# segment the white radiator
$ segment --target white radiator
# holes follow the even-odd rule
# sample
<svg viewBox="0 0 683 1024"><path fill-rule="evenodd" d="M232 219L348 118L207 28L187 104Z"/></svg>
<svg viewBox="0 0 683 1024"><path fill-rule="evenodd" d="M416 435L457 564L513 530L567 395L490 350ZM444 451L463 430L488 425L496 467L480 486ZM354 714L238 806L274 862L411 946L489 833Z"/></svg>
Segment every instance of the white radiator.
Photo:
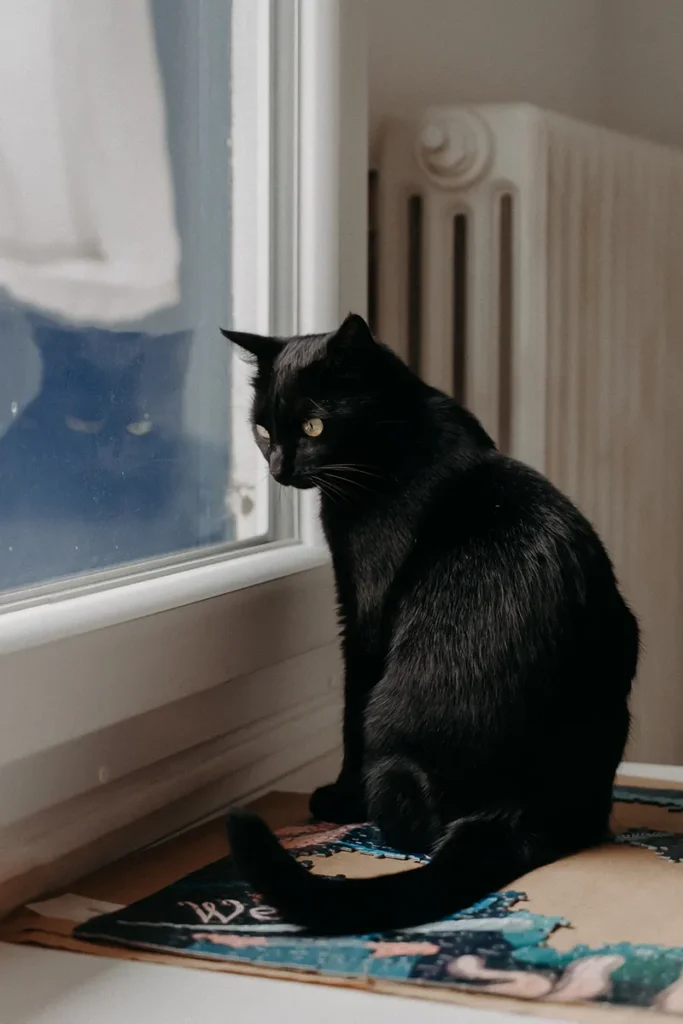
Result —
<svg viewBox="0 0 683 1024"><path fill-rule="evenodd" d="M429 110L421 123L387 122L379 139L371 182L371 310L379 334L407 358L426 380L462 398L506 451L542 470L578 503L607 541L625 594L642 621L644 649L633 705L636 719L631 755L643 760L683 763L683 154L526 106L508 105Z"/></svg>

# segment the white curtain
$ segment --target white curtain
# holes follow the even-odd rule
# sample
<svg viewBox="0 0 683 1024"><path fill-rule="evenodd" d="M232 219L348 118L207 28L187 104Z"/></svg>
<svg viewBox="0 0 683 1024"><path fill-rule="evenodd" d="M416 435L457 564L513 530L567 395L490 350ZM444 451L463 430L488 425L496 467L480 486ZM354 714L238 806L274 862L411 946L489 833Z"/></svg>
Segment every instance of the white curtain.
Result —
<svg viewBox="0 0 683 1024"><path fill-rule="evenodd" d="M15 299L70 321L108 326L138 318L178 302L179 241L176 228L162 89L148 0L0 0L0 283Z"/></svg>

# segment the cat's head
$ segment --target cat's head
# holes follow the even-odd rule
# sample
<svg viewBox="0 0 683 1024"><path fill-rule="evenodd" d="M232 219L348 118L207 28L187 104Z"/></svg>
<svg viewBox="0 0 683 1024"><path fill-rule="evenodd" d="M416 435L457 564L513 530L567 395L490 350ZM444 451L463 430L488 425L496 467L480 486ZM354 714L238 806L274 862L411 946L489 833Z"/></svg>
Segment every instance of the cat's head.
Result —
<svg viewBox="0 0 683 1024"><path fill-rule="evenodd" d="M221 332L248 354L255 366L252 420L255 440L269 465L270 473L280 483L301 488L338 483L353 475L360 482L360 473L391 462L398 437L408 426L419 383L402 362L384 346L375 341L362 316L349 315L337 332L296 337L286 340L226 330Z"/></svg>

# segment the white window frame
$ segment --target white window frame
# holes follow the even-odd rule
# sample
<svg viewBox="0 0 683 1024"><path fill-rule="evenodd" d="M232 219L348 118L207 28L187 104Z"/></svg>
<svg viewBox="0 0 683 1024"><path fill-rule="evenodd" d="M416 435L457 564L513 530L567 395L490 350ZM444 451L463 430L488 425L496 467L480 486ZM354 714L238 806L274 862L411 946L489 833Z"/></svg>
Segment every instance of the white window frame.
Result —
<svg viewBox="0 0 683 1024"><path fill-rule="evenodd" d="M0 784L0 875L0 889L27 856L26 868L44 857L52 840L55 858L94 841L106 831L107 801L91 803L92 825L82 820L85 803L102 783L127 785L132 772L144 781L134 790L137 807L126 810L127 822L186 794L181 785L170 785L146 805L144 773L165 758L188 775L189 751L230 731L230 721L212 722L211 702L217 688L231 680L258 680L267 672L289 689L303 684L296 678L297 659L313 657L320 677L318 700L314 680L305 680L312 702L326 721L337 640L337 627L328 555L318 523L315 497L304 494L298 504L298 541L205 558L160 575L139 576L108 587L93 587L2 612L0 621ZM351 307L363 313L365 305L365 197L367 138L363 0L233 0L234 101L258 89L257 109L237 108L234 119L235 186L246 198L235 213L234 324L241 329L269 330L276 325L263 295L273 296L269 198L272 193L271 141L274 124L269 103L274 4L292 5L298 20L298 198L291 252L296 253L296 305L292 328L303 333L331 329ZM156 714L154 735L99 752L88 747L88 738ZM73 750L81 751L52 782L43 776L30 783L30 765L37 760ZM197 732L173 718L173 707L185 707L193 697L207 709ZM164 823L178 826L188 809ZM308 727L301 717L298 743ZM46 819L54 807L70 809ZM349 135L344 147L340 143L342 130Z"/></svg>

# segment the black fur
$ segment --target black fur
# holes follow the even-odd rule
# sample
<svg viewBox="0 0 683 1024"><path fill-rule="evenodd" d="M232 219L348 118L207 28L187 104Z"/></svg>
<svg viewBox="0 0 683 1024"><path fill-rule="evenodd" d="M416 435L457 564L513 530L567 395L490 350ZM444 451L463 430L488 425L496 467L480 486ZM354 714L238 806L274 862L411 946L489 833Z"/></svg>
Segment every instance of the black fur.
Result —
<svg viewBox="0 0 683 1024"><path fill-rule="evenodd" d="M477 420L450 398L420 382L394 354L373 340L362 318L350 316L335 334L278 341L223 332L256 357L253 420L270 433L270 441L254 435L275 476L284 484L320 487L322 520L333 559L345 662L344 762L338 781L314 792L310 808L317 818L341 823L370 820L380 826L389 844L403 851L431 851L435 855L426 867L379 878L340 881L311 875L284 851L263 823L249 814L232 815L228 825L233 854L245 878L290 920L326 933L365 932L420 923L457 911L530 870L606 839L613 778L629 729L628 698L638 659L638 624L618 591L610 561L596 533L571 502L537 472L499 453ZM324 422L320 437L306 437L301 423L316 416Z"/></svg>

